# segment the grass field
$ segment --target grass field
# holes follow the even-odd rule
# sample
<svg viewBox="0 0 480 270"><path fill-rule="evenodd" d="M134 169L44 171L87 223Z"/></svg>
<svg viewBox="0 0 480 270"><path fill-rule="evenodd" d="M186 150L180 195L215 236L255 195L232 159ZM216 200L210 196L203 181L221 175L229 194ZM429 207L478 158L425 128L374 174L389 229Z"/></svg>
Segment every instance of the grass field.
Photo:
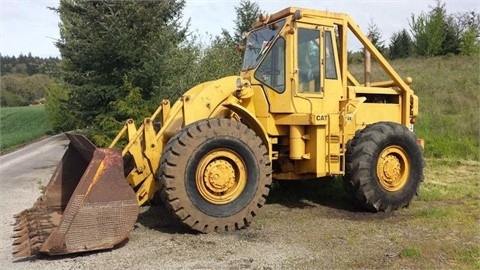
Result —
<svg viewBox="0 0 480 270"><path fill-rule="evenodd" d="M34 105L36 106L18 107L0 107L0 152L4 152L7 151L13 147L29 142L51 133L52 128L48 119L47 116L44 105Z"/></svg>
<svg viewBox="0 0 480 270"><path fill-rule="evenodd" d="M415 126L415 132L418 137L425 139L425 156L430 157L456 158L474 160L480 160L480 89L480 57L454 56L442 56L444 57L421 58L411 58L392 61L391 64L403 79L408 76L414 78L411 86L419 97L420 107L420 115ZM375 63L372 67L372 81L380 81L388 79ZM363 82L363 64L356 64L349 67L357 79Z"/></svg>
<svg viewBox="0 0 480 270"><path fill-rule="evenodd" d="M420 98L420 115L416 130L419 136L426 139L426 152L428 157L448 157L479 160L480 156L480 118L479 114L480 96L480 57L438 57L437 58L404 60L394 63L402 74L414 77L414 82L412 86Z"/></svg>

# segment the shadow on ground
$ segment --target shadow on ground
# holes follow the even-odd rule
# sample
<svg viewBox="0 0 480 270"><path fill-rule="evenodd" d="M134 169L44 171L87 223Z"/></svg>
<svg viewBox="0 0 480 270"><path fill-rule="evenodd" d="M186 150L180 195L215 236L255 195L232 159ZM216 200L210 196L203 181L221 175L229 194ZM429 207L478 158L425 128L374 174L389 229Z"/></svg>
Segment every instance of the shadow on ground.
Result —
<svg viewBox="0 0 480 270"><path fill-rule="evenodd" d="M397 211L385 212L381 212L373 213L358 205L353 199L345 190L341 178L334 177L332 178L325 178L308 180L288 181L274 181L266 204L277 204L289 208L298 208L298 209L319 207L323 206L331 210L326 212L328 216L328 212L334 217L340 216L345 219L352 220L361 220L382 219L391 217Z"/></svg>
<svg viewBox="0 0 480 270"><path fill-rule="evenodd" d="M157 230L161 232L172 234L186 234L184 233L193 234L197 233L191 229L187 227L171 214L169 209L163 204L159 204L157 205L153 205L146 207L146 210L140 213L137 221L143 226L148 227L146 228Z"/></svg>
<svg viewBox="0 0 480 270"><path fill-rule="evenodd" d="M354 212L364 211L363 209L357 206L344 189L342 180L338 178L324 178L320 179L287 181L275 181L273 182L269 196L267 200L267 204L279 204L289 208L301 208L312 207L312 203L321 205L336 209L344 210Z"/></svg>

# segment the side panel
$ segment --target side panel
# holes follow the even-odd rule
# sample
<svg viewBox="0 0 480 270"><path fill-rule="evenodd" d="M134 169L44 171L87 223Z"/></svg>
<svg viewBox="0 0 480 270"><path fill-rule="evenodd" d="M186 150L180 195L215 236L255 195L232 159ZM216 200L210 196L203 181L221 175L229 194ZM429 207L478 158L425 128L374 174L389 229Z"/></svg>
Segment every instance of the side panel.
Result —
<svg viewBox="0 0 480 270"><path fill-rule="evenodd" d="M402 123L402 116L401 112L402 110L401 105L397 104L372 103L365 103L360 106L357 115L356 120L356 124L357 128L362 128L367 125L370 124L382 121L389 121L397 123Z"/></svg>

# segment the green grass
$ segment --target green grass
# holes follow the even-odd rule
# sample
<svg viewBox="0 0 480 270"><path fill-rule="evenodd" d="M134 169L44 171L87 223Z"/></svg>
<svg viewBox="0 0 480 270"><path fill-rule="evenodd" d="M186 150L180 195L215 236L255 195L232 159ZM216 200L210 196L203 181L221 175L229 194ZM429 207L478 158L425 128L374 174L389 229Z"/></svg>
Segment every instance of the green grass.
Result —
<svg viewBox="0 0 480 270"><path fill-rule="evenodd" d="M0 152L4 152L14 147L34 140L48 134L52 134L52 128L47 116L44 105L34 105L36 106L16 107L0 107Z"/></svg>
<svg viewBox="0 0 480 270"><path fill-rule="evenodd" d="M428 159L425 169L425 175L429 177L423 182L420 199L427 202L433 201L450 200L462 200L475 198L480 199L480 184L479 180L480 165L475 161L444 159Z"/></svg>
<svg viewBox="0 0 480 270"><path fill-rule="evenodd" d="M402 258L416 261L415 265L428 267L430 259L435 258L445 266L450 266L457 269L480 269L480 246L478 242L480 213L480 189L480 162L476 161L445 159L428 159L425 171L425 180L421 187L419 196L412 204L404 222L404 227L413 228L418 233L417 238L403 239L399 243L405 247L416 247L414 248L404 248L401 252ZM421 259L417 257L415 250L421 255Z"/></svg>
<svg viewBox="0 0 480 270"><path fill-rule="evenodd" d="M406 247L408 248L404 248L400 253L401 256L406 258L415 259L419 259L422 257L421 253L418 249L410 247Z"/></svg>
<svg viewBox="0 0 480 270"><path fill-rule="evenodd" d="M425 140L425 155L429 157L480 160L480 119L479 115L480 95L480 57L454 56L442 56L444 57L420 58L411 58L391 61L390 63L403 78L409 76L413 78L412 88L419 97L420 107L420 115L415 126L416 135ZM363 81L363 64L355 64L350 67L351 71L359 81ZM372 65L372 81L379 81L388 79L382 73L377 65Z"/></svg>

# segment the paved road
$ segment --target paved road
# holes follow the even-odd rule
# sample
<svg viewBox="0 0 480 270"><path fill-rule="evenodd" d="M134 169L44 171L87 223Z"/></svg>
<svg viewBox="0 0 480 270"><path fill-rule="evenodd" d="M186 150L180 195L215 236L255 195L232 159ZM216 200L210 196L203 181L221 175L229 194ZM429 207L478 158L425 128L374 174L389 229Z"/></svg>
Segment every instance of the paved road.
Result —
<svg viewBox="0 0 480 270"><path fill-rule="evenodd" d="M65 136L61 134L36 142L18 150L7 154L0 157L0 196L2 204L0 208L0 269L10 269L17 268L20 266L12 264L12 249L11 245L12 241L11 237L12 233L13 214L32 206L41 192L40 188L48 183L50 177L66 149L68 142Z"/></svg>

